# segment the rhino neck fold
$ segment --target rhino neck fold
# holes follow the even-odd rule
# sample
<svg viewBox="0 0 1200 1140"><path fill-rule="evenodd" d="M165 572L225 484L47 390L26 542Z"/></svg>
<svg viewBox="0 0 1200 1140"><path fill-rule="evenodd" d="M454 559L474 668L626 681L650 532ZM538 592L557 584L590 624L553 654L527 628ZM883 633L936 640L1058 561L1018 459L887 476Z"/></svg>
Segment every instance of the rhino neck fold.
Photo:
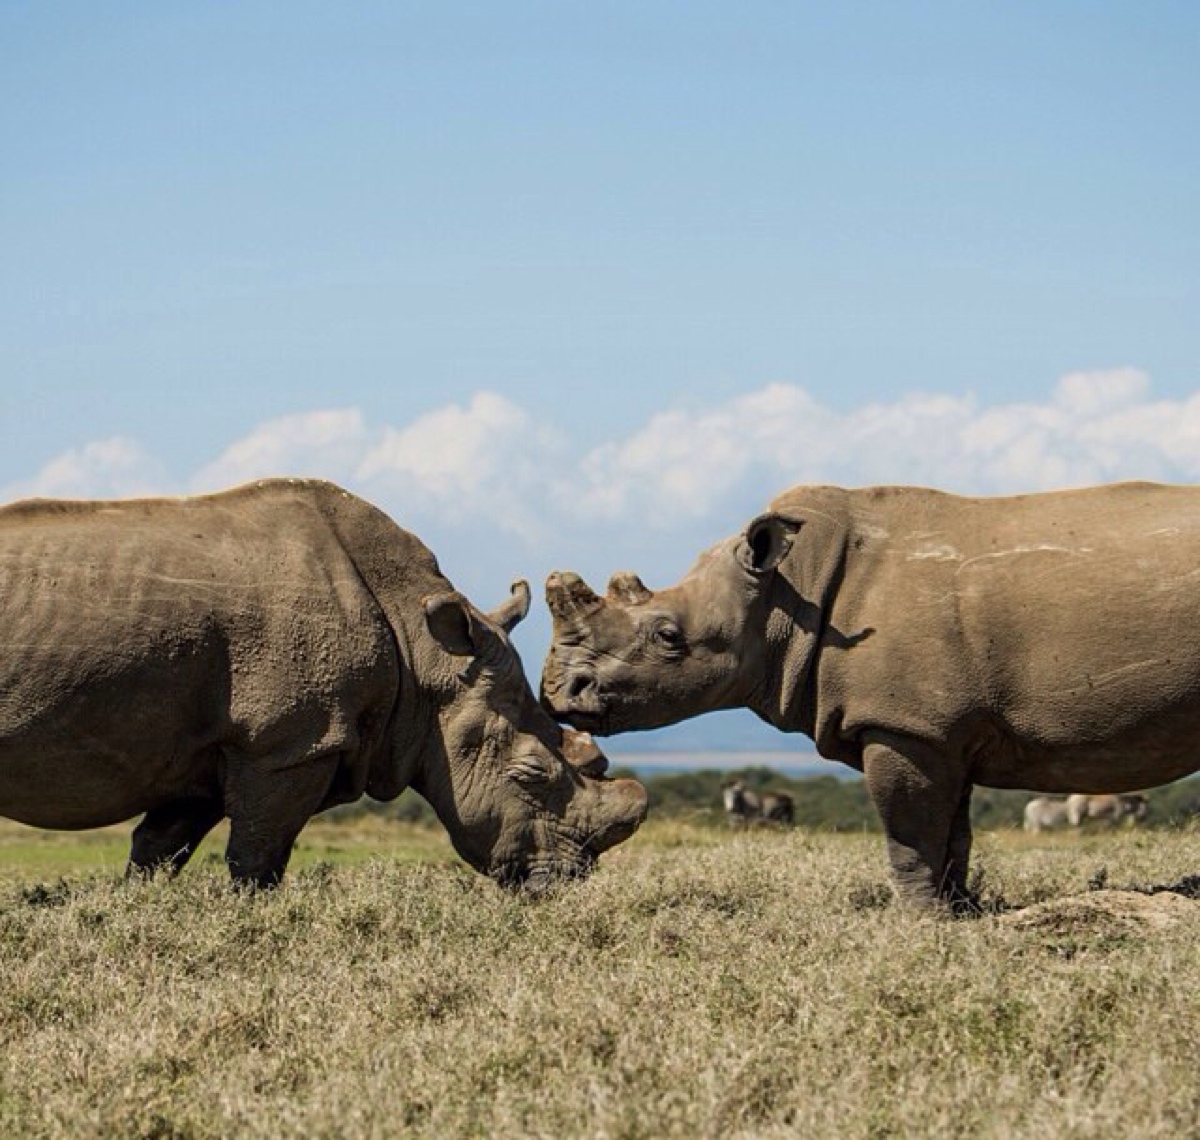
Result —
<svg viewBox="0 0 1200 1140"><path fill-rule="evenodd" d="M816 715L816 666L820 648L818 637L796 626L790 618L776 610L767 616L768 651L762 678L746 703L747 707L772 726L784 732L805 734L811 738L815 735Z"/></svg>
<svg viewBox="0 0 1200 1140"><path fill-rule="evenodd" d="M831 510L828 502L821 503L821 509L813 511L804 503L788 503L788 509L806 518L802 536L781 565L770 588L764 622L767 651L762 678L746 705L770 724L786 732L801 732L816 740L820 732L820 696L818 684L820 657L828 646L847 639L836 623L836 601L845 566L848 535L844 499Z"/></svg>
<svg viewBox="0 0 1200 1140"><path fill-rule="evenodd" d="M488 851L493 844L487 805L497 802L490 785L489 765L477 755L453 754L434 714L433 724L422 741L416 743L412 751L411 787L426 801L444 828L457 854L474 869L485 874L489 873Z"/></svg>
<svg viewBox="0 0 1200 1140"><path fill-rule="evenodd" d="M399 675L386 741L371 769L366 791L374 798L391 801L407 787L420 784L429 749L441 740L437 713L444 696L429 684L430 662L421 658L421 650L430 637L424 625L423 597L452 589L431 551L418 539L372 505L331 487L319 505L352 558L364 585L374 599L392 633Z"/></svg>
<svg viewBox="0 0 1200 1140"><path fill-rule="evenodd" d="M393 626L398 662L399 681L391 713L390 725L383 745L371 769L366 792L373 798L385 802L395 799L406 787L419 785L429 739L438 733L436 712L429 697L417 682L418 670L412 659L411 645L406 643L405 632Z"/></svg>

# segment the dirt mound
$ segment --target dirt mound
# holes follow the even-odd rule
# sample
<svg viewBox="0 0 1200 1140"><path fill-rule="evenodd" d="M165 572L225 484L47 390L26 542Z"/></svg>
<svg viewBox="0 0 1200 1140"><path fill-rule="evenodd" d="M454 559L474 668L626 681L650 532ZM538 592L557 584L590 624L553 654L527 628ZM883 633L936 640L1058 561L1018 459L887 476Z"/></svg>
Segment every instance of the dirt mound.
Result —
<svg viewBox="0 0 1200 1140"><path fill-rule="evenodd" d="M1076 934L1086 932L1105 935L1117 935L1164 929L1185 922L1200 922L1200 904L1180 894L1168 891L1150 894L1125 890L1097 890L1085 894L1047 901L1002 916L999 921L1017 928L1056 934Z"/></svg>

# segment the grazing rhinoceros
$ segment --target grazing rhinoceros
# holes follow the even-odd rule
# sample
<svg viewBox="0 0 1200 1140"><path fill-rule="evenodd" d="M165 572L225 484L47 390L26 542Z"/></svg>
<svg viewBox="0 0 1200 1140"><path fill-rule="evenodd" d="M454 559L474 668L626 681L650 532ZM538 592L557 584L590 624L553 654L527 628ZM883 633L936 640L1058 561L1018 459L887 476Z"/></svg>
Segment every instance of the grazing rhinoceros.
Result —
<svg viewBox="0 0 1200 1140"><path fill-rule="evenodd" d="M197 498L96 502L28 501L0 508L0 815L39 827L83 830L146 814L133 835L130 869L181 868L216 821L228 815L231 829L226 858L235 881L268 886L281 878L297 835L312 814L364 795L389 801L410 785L430 802L467 863L505 883L535 883L588 870L600 852L630 836L644 817L647 796L637 781L603 779L606 760L586 735L563 731L537 704L507 633L528 611L529 587L518 582L507 604L487 617L454 590L427 547L369 504L326 482L272 480Z"/></svg>
<svg viewBox="0 0 1200 1140"><path fill-rule="evenodd" d="M1067 801L1061 798L1045 797L1036 797L1029 800L1024 809L1023 818L1024 831L1035 833L1047 830L1053 830L1066 827L1070 821L1068 816Z"/></svg>
<svg viewBox="0 0 1200 1140"><path fill-rule="evenodd" d="M1076 491L987 499L962 498L922 488L797 488L782 495L741 533L709 550L677 586L652 593L632 573L617 574L601 599L574 574L551 574L546 589L556 628L541 684L545 706L566 722L603 733L652 728L716 709L748 707L773 725L812 736L821 754L860 769L884 823L895 880L905 896L928 903L964 898L970 844L969 797L972 784L1050 792L1125 791L1175 780L1200 766L1200 488L1124 484Z"/></svg>
<svg viewBox="0 0 1200 1140"><path fill-rule="evenodd" d="M1148 802L1145 796L1139 794L1103 795L1076 794L1069 797L1066 803L1066 812L1071 826L1079 827L1090 821L1100 821L1114 826L1124 821L1134 824L1144 819L1148 809Z"/></svg>
<svg viewBox="0 0 1200 1140"><path fill-rule="evenodd" d="M785 792L760 792L747 788L743 780L735 779L723 784L723 802L728 822L732 827L743 827L753 824L772 824L790 825L794 823L794 801L792 796Z"/></svg>

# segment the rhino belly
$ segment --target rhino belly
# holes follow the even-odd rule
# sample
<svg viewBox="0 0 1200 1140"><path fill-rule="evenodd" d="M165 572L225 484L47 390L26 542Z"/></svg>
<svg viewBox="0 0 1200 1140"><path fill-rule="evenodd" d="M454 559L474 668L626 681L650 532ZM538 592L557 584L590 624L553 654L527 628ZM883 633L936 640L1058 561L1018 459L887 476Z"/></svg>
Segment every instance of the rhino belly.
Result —
<svg viewBox="0 0 1200 1140"><path fill-rule="evenodd" d="M19 678L6 668L0 703L0 815L34 826L67 829L88 828L119 822L177 798L219 795L220 739L228 729L229 671L210 653L200 652L165 660L122 661L117 667L97 668L97 662L44 653L25 661Z"/></svg>
<svg viewBox="0 0 1200 1140"><path fill-rule="evenodd" d="M979 750L972 768L972 781L986 786L1056 793L1114 793L1135 791L1168 783L1200 770L1200 754L1194 744L1200 737L1200 700L1191 699L1174 706L1160 704L1145 708L1142 717L1128 705L1121 717L1095 718L1087 723L1078 723L1074 733L1026 731L1011 727L1000 744Z"/></svg>

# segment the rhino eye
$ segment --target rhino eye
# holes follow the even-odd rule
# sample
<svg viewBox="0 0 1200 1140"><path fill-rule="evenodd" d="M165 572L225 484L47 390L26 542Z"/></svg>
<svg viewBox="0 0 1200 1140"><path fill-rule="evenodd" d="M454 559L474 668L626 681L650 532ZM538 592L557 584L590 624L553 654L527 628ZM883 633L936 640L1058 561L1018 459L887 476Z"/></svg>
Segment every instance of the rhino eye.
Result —
<svg viewBox="0 0 1200 1140"><path fill-rule="evenodd" d="M528 786L535 786L547 783L552 779L554 774L550 766L543 758L534 756L520 756L512 759L507 766L507 774L519 783Z"/></svg>
<svg viewBox="0 0 1200 1140"><path fill-rule="evenodd" d="M654 628L651 633L651 637L655 644L663 648L674 651L681 650L685 644L685 638L682 630L672 623L662 623Z"/></svg>

